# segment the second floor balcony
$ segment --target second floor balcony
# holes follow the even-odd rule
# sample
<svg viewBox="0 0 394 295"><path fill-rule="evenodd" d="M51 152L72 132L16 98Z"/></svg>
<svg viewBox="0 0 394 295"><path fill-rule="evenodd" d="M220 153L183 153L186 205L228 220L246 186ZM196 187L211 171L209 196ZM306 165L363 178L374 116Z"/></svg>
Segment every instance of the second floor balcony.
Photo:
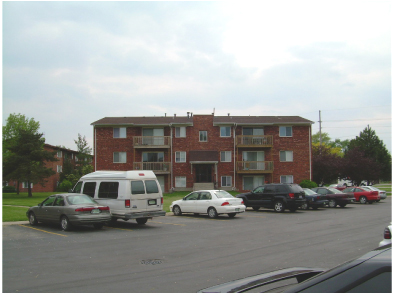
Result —
<svg viewBox="0 0 394 295"><path fill-rule="evenodd" d="M150 170L158 174L169 174L171 170L171 163L169 162L134 162L133 167L134 170Z"/></svg>
<svg viewBox="0 0 394 295"><path fill-rule="evenodd" d="M239 147L273 147L273 136L271 135L238 135L240 136L236 136L236 145Z"/></svg>
<svg viewBox="0 0 394 295"><path fill-rule="evenodd" d="M237 161L236 167L237 173L251 174L262 173L273 173L274 168L273 161Z"/></svg>
<svg viewBox="0 0 394 295"><path fill-rule="evenodd" d="M169 136L137 136L133 137L133 142L134 148L170 148L171 144L171 137Z"/></svg>

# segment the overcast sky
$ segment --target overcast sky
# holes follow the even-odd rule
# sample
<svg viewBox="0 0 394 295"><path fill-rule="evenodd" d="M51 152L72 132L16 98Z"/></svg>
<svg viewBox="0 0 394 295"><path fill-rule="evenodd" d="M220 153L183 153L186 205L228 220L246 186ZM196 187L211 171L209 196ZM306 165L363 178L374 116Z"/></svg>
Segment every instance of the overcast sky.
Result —
<svg viewBox="0 0 394 295"><path fill-rule="evenodd" d="M215 110L215 115L300 116L314 121L313 134L319 131L319 109L322 115L322 131L327 132L332 139L338 138L342 140L355 138L369 124L391 152L391 63L392 1L336 0L325 1L275 0L243 1L198 2L2 2L3 28L3 124L10 113L20 113L39 122L48 144L65 146L75 150L78 133L84 135L93 148L93 127L89 124L104 117L119 116L186 116L187 112L198 114L210 114Z"/></svg>

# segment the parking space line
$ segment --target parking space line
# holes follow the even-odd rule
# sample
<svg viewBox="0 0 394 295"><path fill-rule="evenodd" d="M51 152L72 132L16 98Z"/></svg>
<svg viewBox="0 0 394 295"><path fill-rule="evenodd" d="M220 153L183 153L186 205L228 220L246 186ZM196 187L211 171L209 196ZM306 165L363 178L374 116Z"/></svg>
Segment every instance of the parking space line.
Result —
<svg viewBox="0 0 394 295"><path fill-rule="evenodd" d="M46 233L57 235L65 237L67 237L67 235L60 234L56 233L43 230L39 229L29 226L23 225L18 225L20 226L36 230Z"/></svg>
<svg viewBox="0 0 394 295"><path fill-rule="evenodd" d="M133 231L132 229L119 228L115 227L105 226L105 228L118 229L120 230Z"/></svg>

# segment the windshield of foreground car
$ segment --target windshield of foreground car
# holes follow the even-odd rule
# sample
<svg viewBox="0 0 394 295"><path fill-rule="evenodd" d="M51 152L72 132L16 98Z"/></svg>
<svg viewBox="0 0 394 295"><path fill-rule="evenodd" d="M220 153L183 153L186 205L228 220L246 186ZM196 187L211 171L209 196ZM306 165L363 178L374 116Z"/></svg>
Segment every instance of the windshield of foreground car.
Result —
<svg viewBox="0 0 394 295"><path fill-rule="evenodd" d="M98 203L95 201L90 197L86 195L75 195L73 196L67 196L68 203L72 205L83 204L90 204L95 205Z"/></svg>
<svg viewBox="0 0 394 295"><path fill-rule="evenodd" d="M220 198L233 198L235 197L231 195L231 194L226 191L216 191L214 192L217 197Z"/></svg>

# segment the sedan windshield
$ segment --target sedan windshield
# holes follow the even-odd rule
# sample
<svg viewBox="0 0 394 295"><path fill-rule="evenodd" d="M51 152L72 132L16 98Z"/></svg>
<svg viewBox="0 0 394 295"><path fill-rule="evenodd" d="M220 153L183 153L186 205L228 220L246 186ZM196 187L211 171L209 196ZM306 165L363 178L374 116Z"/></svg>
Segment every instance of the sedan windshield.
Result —
<svg viewBox="0 0 394 295"><path fill-rule="evenodd" d="M234 198L231 194L226 191L215 191L215 196L216 194L217 198Z"/></svg>
<svg viewBox="0 0 394 295"><path fill-rule="evenodd" d="M73 205L82 204L92 204L96 205L98 203L95 201L90 197L86 195L74 195L72 196L67 196L67 200L69 204Z"/></svg>
<svg viewBox="0 0 394 295"><path fill-rule="evenodd" d="M306 188L303 189L305 193L305 195L309 196L318 194L310 189Z"/></svg>

